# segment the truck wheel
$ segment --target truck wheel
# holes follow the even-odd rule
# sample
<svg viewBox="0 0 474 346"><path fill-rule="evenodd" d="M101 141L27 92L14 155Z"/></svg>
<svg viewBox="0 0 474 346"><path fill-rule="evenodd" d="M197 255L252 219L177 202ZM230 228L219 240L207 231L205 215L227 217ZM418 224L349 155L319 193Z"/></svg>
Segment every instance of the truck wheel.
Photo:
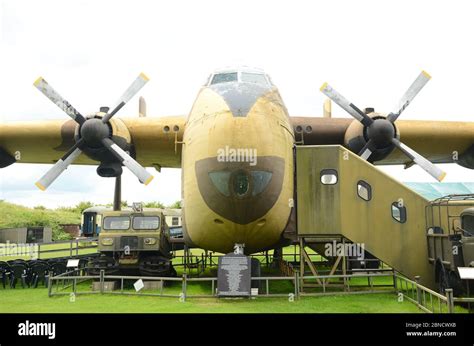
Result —
<svg viewBox="0 0 474 346"><path fill-rule="evenodd" d="M464 289L460 278L456 272L450 270L448 276L449 287L453 289L453 295L456 297L460 296L464 293Z"/></svg>
<svg viewBox="0 0 474 346"><path fill-rule="evenodd" d="M445 266L441 266L439 270L438 275L439 293L440 293L444 295L447 288L449 288L448 276L444 267Z"/></svg>

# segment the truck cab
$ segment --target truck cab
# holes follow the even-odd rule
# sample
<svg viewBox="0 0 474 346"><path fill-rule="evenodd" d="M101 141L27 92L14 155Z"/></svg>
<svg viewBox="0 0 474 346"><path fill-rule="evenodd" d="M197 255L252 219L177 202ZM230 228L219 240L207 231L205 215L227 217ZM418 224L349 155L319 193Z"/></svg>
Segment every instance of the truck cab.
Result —
<svg viewBox="0 0 474 346"><path fill-rule="evenodd" d="M164 275L167 271L171 270L171 257L169 237L169 230L164 217L163 210L154 208L144 209L139 210L103 211L101 215L101 231L99 235L99 252L110 262L114 261L121 271L134 271L138 270L142 275Z"/></svg>
<svg viewBox="0 0 474 346"><path fill-rule="evenodd" d="M435 276L437 282L439 286L439 291L443 293L446 288L453 288L455 296L463 294L467 283L460 279L458 268L467 267L474 267L474 195L450 195L431 201L427 207L426 218L428 250L428 260L434 266Z"/></svg>

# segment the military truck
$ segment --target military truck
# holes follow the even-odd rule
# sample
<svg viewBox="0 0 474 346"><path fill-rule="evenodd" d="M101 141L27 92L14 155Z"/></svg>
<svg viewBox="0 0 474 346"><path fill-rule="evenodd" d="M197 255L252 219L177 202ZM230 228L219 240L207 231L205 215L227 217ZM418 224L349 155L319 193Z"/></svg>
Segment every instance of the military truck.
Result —
<svg viewBox="0 0 474 346"><path fill-rule="evenodd" d="M96 276L102 268L108 274L138 274L146 276L168 276L176 274L171 262L171 250L169 229L165 221L163 210L153 208L145 209L134 206L134 210L126 210L114 211L108 210L101 212L101 230L98 240L99 251L101 255L90 263L90 272Z"/></svg>
<svg viewBox="0 0 474 346"><path fill-rule="evenodd" d="M444 293L446 288L453 288L455 297L464 293L468 283L460 279L458 268L463 267L474 267L474 195L471 194L467 195L450 195L431 201L426 208L427 242L428 240L428 260L434 267L436 283L438 283L440 292Z"/></svg>

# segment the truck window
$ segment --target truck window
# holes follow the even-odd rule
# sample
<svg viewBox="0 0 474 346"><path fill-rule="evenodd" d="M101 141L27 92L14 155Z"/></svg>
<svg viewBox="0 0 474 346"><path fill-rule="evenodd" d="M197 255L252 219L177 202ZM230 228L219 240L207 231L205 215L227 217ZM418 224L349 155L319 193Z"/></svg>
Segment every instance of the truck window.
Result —
<svg viewBox="0 0 474 346"><path fill-rule="evenodd" d="M135 216L133 219L133 229L138 230L155 230L159 228L160 224L160 218L157 216Z"/></svg>
<svg viewBox="0 0 474 346"><path fill-rule="evenodd" d="M130 218L127 216L108 216L104 218L104 227L103 225L104 230L126 230L130 228Z"/></svg>
<svg viewBox="0 0 474 346"><path fill-rule="evenodd" d="M469 233L474 234L474 216L472 215L463 215L462 220L462 229L469 232Z"/></svg>

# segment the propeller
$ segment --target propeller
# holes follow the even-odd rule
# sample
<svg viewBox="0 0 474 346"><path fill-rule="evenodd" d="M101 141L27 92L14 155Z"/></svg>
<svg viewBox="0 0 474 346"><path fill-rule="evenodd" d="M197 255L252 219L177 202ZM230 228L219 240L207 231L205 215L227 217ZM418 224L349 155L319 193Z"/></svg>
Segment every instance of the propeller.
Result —
<svg viewBox="0 0 474 346"><path fill-rule="evenodd" d="M368 160L374 151L395 147L401 150L404 154L437 180L440 181L444 179L446 173L441 170L428 160L398 140L396 127L394 123L415 97L431 78L427 72L422 71L402 97L398 107L395 111L390 113L385 117L379 116L372 118L365 113L348 100L325 82L320 89L323 93L347 112L364 126L367 141L364 147L360 150L359 154L364 160Z"/></svg>
<svg viewBox="0 0 474 346"><path fill-rule="evenodd" d="M107 158L107 164L111 161L110 157L117 162L127 167L139 180L143 184L148 185L154 177L149 172L136 161L112 139L112 128L108 121L150 80L145 74L141 73L128 88L119 99L110 113L107 107L100 108L106 113L102 118L98 117L85 118L78 111L41 77L34 82L34 86L68 115L79 125L79 130L75 145L60 159L56 162L50 170L37 181L35 185L42 190L47 189L69 165L73 163L80 155L83 152L95 158ZM105 151L109 153L104 153L97 155L97 153Z"/></svg>

